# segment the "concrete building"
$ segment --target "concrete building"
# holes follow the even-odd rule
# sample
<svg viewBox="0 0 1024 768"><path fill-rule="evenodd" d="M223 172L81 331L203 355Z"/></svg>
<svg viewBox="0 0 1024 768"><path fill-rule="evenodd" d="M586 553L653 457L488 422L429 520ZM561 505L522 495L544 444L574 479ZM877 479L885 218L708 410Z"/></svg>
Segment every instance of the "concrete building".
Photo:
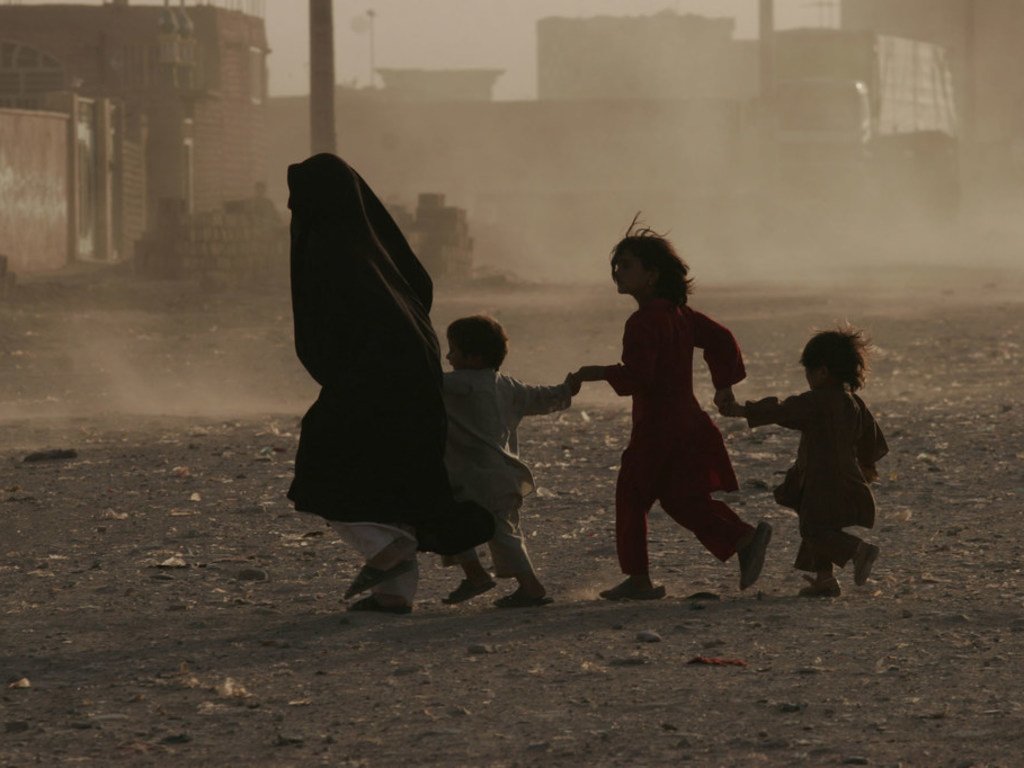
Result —
<svg viewBox="0 0 1024 768"><path fill-rule="evenodd" d="M491 101L495 82L504 71L496 69L464 69L442 70L378 68L376 72L382 77L384 87L380 95L384 98L405 101L433 102L446 101Z"/></svg>
<svg viewBox="0 0 1024 768"><path fill-rule="evenodd" d="M842 0L842 27L849 29L871 29L878 32L926 40L942 44L950 52L964 138L971 148L989 156L1004 156L1007 151L1019 154L1024 141L1024 67L1021 63L1020 45L1024 37L1024 3L1019 0Z"/></svg>
<svg viewBox="0 0 1024 768"><path fill-rule="evenodd" d="M735 23L732 18L710 18L667 10L651 16L569 18L549 17L537 22L538 99L545 100L615 99L687 99L702 98L751 99L756 96L758 84L758 51L756 41L737 41L733 39Z"/></svg>
<svg viewBox="0 0 1024 768"><path fill-rule="evenodd" d="M98 6L64 5L0 6L0 108L57 111L69 115L70 195L82 213L68 249L74 258L110 261L131 256L132 246L166 200L177 201L187 211L213 210L228 200L252 196L255 184L266 179L266 39L263 18L213 4L175 8L131 5L123 0Z"/></svg>

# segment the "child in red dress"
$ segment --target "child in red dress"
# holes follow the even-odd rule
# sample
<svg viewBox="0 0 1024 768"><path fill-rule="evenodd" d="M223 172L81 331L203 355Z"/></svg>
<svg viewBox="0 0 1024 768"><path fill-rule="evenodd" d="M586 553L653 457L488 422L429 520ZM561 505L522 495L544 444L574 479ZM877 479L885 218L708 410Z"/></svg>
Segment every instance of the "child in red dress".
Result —
<svg viewBox="0 0 1024 768"><path fill-rule="evenodd" d="M620 293L632 295L640 307L626 322L621 365L585 366L572 375L579 381L607 381L618 395L633 397L633 425L629 444L623 454L616 489L616 540L619 564L627 580L600 594L605 599L657 599L665 596L664 586L655 586L650 579L647 543L647 515L656 500L676 522L693 532L711 553L724 562L738 552L741 573L740 589L748 588L760 575L772 528L763 521L755 528L743 521L724 503L711 497L712 492L737 490L737 481L720 432L698 403L693 393L692 368L694 348L701 348L716 390L715 401L720 407L735 402L731 387L746 377L739 347L730 331L686 305L691 283L687 267L666 238L645 227L635 231L636 220L612 252L612 277Z"/></svg>

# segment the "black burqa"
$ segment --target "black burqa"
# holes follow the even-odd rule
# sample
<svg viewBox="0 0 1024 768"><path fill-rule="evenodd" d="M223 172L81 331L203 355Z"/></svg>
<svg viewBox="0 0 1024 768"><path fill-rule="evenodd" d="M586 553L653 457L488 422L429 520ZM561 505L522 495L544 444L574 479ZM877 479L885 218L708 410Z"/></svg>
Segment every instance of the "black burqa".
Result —
<svg viewBox="0 0 1024 768"><path fill-rule="evenodd" d="M415 526L422 550L460 551L490 538L479 509L454 503L443 461L447 424L443 401L439 345L428 315L432 301L432 282L395 222L365 181L345 162L332 154L319 154L288 168L291 215L291 279L296 352L304 367L323 389L303 419L294 476L288 495L297 509L342 522L406 523Z"/></svg>

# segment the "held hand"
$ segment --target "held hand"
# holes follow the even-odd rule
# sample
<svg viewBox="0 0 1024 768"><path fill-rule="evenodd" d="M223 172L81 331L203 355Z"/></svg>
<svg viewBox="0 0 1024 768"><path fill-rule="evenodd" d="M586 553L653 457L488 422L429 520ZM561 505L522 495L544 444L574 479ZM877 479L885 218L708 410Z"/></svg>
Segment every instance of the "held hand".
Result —
<svg viewBox="0 0 1024 768"><path fill-rule="evenodd" d="M605 377L605 366L594 365L584 366L577 370L574 375L582 382L604 381Z"/></svg>
<svg viewBox="0 0 1024 768"><path fill-rule="evenodd" d="M574 397L580 393L582 381L578 374L571 371L565 378L564 384L568 386L571 394Z"/></svg>
<svg viewBox="0 0 1024 768"><path fill-rule="evenodd" d="M730 404L736 404L736 400L731 388L731 386L716 390L714 398L714 403L721 414L727 415L723 409Z"/></svg>
<svg viewBox="0 0 1024 768"><path fill-rule="evenodd" d="M745 407L734 400L733 401L721 404L718 408L720 414L727 417L744 417L746 414Z"/></svg>

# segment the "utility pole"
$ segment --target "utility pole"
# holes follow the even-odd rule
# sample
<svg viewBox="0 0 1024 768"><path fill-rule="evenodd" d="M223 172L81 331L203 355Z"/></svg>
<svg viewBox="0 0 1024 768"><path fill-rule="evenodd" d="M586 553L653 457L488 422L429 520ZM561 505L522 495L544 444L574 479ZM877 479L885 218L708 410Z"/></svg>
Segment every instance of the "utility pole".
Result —
<svg viewBox="0 0 1024 768"><path fill-rule="evenodd" d="M975 0L966 0L965 5L963 59L963 85L961 136L967 145L972 145L976 138L977 118L977 10Z"/></svg>
<svg viewBox="0 0 1024 768"><path fill-rule="evenodd" d="M311 150L314 154L326 152L334 153L336 149L334 97L335 93L335 69L332 0L309 0L310 47L310 104Z"/></svg>
<svg viewBox="0 0 1024 768"><path fill-rule="evenodd" d="M775 48L774 27L774 5L773 0L759 0L759 76L760 98L763 105L767 106L773 100L774 84L774 52Z"/></svg>

